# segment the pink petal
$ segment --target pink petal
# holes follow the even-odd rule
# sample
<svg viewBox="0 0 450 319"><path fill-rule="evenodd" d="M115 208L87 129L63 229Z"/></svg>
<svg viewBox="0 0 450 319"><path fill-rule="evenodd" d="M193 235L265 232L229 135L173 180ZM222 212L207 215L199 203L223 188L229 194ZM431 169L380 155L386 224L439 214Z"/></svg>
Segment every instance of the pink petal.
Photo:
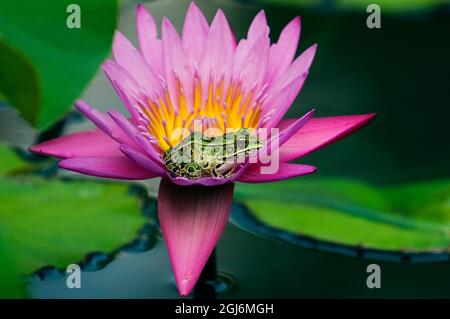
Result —
<svg viewBox="0 0 450 319"><path fill-rule="evenodd" d="M188 187L178 186L163 178L160 185L158 199L158 211L162 232L168 249L173 271L180 295L187 296L195 285L207 260L217 243L227 223L232 201L234 184L229 184L213 187L192 186Z"/></svg>
<svg viewBox="0 0 450 319"><path fill-rule="evenodd" d="M160 155L150 142L150 141L145 138L143 134L140 133L134 125L119 112L115 110L109 110L108 113L111 117L116 123L123 131L135 144L151 158L153 162L160 164L162 163L162 159Z"/></svg>
<svg viewBox="0 0 450 319"><path fill-rule="evenodd" d="M288 68L279 78L272 86L269 91L269 94L273 96L280 92L291 84L299 78L303 78L303 82L306 78L308 73L316 52L317 47L316 43L303 52Z"/></svg>
<svg viewBox="0 0 450 319"><path fill-rule="evenodd" d="M263 149L259 151L260 156L264 154L270 155L275 150L272 150L272 145L276 140L275 151L279 151L281 145L282 145L287 141L298 131L311 119L313 115L315 110L313 109L300 118L295 120L289 125L279 129L277 133L272 135L272 132L269 131L265 134L271 134L267 140L266 144Z"/></svg>
<svg viewBox="0 0 450 319"><path fill-rule="evenodd" d="M263 36L267 37L269 36L270 28L269 28L264 10L260 10L253 20L250 26L247 34L247 38L250 42L255 41L259 39L259 37Z"/></svg>
<svg viewBox="0 0 450 319"><path fill-rule="evenodd" d="M140 117L136 109L140 103L145 105L146 101L146 98L141 89L140 86L132 77L127 71L115 62L111 60L107 60L107 61L103 63L102 68L106 75L110 81L117 94L122 101L134 120Z"/></svg>
<svg viewBox="0 0 450 319"><path fill-rule="evenodd" d="M216 85L222 80L227 84L231 77L231 73L233 60L234 51L236 46L235 37L222 10L219 9L216 14L211 24L205 46L205 51L203 56L201 68L202 90L204 92L208 92L209 81L212 77Z"/></svg>
<svg viewBox="0 0 450 319"><path fill-rule="evenodd" d="M131 147L129 145L123 144L124 145L120 145L120 150L130 159L138 165L144 168L150 172L156 175L160 176L164 176L166 175L166 171L147 156Z"/></svg>
<svg viewBox="0 0 450 319"><path fill-rule="evenodd" d="M266 75L266 80L269 84L278 79L287 69L292 62L296 52L299 40L300 34L300 18L296 17L283 29L280 35L278 42L271 47L270 50L268 68Z"/></svg>
<svg viewBox="0 0 450 319"><path fill-rule="evenodd" d="M300 76L294 80L277 94L270 97L264 105L264 116L270 116L266 122L263 126L269 128L276 127L281 120L289 109L295 100L299 93L304 83L306 78L306 74Z"/></svg>
<svg viewBox="0 0 450 319"><path fill-rule="evenodd" d="M93 108L87 103L81 100L76 100L75 107L94 124L101 130L115 140L120 144L127 144L136 148L137 146L135 142L130 139L112 119L108 116L102 113Z"/></svg>
<svg viewBox="0 0 450 319"><path fill-rule="evenodd" d="M264 83L263 81L268 63L270 45L270 41L268 37L261 36L254 44L250 49L248 56L243 60L243 64L239 70L235 68L233 73L237 78L241 77L237 74L242 74L242 83L245 88L250 89L255 89L258 93Z"/></svg>
<svg viewBox="0 0 450 319"><path fill-rule="evenodd" d="M192 107L193 85L193 70L189 64L180 38L173 24L164 16L162 24L162 46L165 72L165 76L167 83L172 104L177 108L179 107L179 94L177 81L180 81L181 87L186 97L187 104Z"/></svg>
<svg viewBox="0 0 450 319"><path fill-rule="evenodd" d="M148 94L148 96L152 96L156 89L160 87L160 81L150 69L139 52L123 34L116 30L116 32L113 43L113 52L116 62L128 72L136 82L142 90Z"/></svg>
<svg viewBox="0 0 450 319"><path fill-rule="evenodd" d="M188 59L192 64L199 63L203 54L206 40L209 29L208 23L201 11L193 1L190 5L186 15L185 22L183 28L182 40L183 46L187 55Z"/></svg>
<svg viewBox="0 0 450 319"><path fill-rule="evenodd" d="M113 129L110 122L111 122L106 115L91 107L89 104L82 100L77 100L75 103L75 107L94 124L100 129L104 132L109 135L112 135Z"/></svg>
<svg viewBox="0 0 450 319"><path fill-rule="evenodd" d="M314 166L298 164L286 163L280 163L279 168L277 172L273 174L265 174L261 173L262 164L256 164L250 165L244 174L240 177L239 181L249 183L258 183L271 182L283 180L304 175L313 173L317 170Z"/></svg>
<svg viewBox="0 0 450 319"><path fill-rule="evenodd" d="M302 53L289 67L270 88L267 94L269 98L267 100L264 105L263 115L266 116L270 115L270 118L264 126L269 127L273 127L277 125L292 104L302 88L307 76L316 51L316 45L313 45Z"/></svg>
<svg viewBox="0 0 450 319"><path fill-rule="evenodd" d="M157 37L157 27L155 22L152 16L145 8L142 4L138 4L136 12L136 23L139 46L145 61L150 68L155 74L159 75L163 75L164 69L163 63L161 41Z"/></svg>
<svg viewBox="0 0 450 319"><path fill-rule="evenodd" d="M292 122L289 126L285 127L282 128L276 136L270 138L273 139L278 139L278 145L281 146L285 143L296 133L303 127L304 127L314 114L315 110L313 109L300 118Z"/></svg>
<svg viewBox="0 0 450 319"><path fill-rule="evenodd" d="M87 175L105 178L121 179L126 180L141 180L156 177L156 175L148 171L130 160L125 155L114 157L81 157L65 159L59 163L59 167L69 170Z"/></svg>
<svg viewBox="0 0 450 319"><path fill-rule="evenodd" d="M93 130L73 133L35 145L30 148L30 151L34 153L61 158L84 157L107 157L120 156L119 144L109 136L98 129Z"/></svg>
<svg viewBox="0 0 450 319"><path fill-rule="evenodd" d="M236 49L233 62L233 69L232 73L233 79L242 81L242 83L248 90L253 88L257 90L262 85L268 62L270 46L269 31L264 11L262 9L254 19L248 31L247 38L240 41ZM255 87L255 83L260 85Z"/></svg>
<svg viewBox="0 0 450 319"><path fill-rule="evenodd" d="M363 127L371 122L375 118L376 114L371 114L357 115L315 118L311 119L308 123L281 146L280 151L280 162L287 162L306 155L338 140ZM280 123L280 129L290 125L294 120L285 120Z"/></svg>

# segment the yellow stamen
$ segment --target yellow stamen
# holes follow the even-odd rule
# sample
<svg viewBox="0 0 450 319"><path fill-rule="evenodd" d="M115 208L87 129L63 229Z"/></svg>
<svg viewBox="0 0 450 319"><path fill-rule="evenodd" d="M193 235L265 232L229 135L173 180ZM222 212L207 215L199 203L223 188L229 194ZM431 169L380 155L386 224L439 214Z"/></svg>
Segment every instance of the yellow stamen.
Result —
<svg viewBox="0 0 450 319"><path fill-rule="evenodd" d="M188 103L183 87L179 80L176 81L176 89L178 96L176 100L176 109L167 90L155 100L148 99L148 104L142 107L143 114L147 117L147 126L148 132L154 136L157 141L160 148L164 151L179 143L183 137L179 134L172 136L173 130L186 128L192 132L194 128L194 120L206 119L207 127L202 127L205 129L213 127L224 133L228 130L237 130L240 128L256 128L259 122L261 115L261 105L255 97L255 90L245 91L240 83L232 83L226 88L223 77L216 85L212 78L208 86L207 95L203 98L202 88L200 78L196 76L194 80L194 85L192 93L192 104Z"/></svg>

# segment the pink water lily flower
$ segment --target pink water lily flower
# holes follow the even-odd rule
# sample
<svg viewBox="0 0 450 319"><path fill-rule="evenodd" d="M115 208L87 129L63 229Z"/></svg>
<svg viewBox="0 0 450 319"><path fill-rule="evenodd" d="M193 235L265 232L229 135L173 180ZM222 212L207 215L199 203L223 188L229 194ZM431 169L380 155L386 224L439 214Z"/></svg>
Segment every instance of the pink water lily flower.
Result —
<svg viewBox="0 0 450 319"><path fill-rule="evenodd" d="M277 42L271 45L264 11L259 12L252 22L246 38L237 42L223 12L219 9L210 25L193 2L188 9L181 37L167 17L162 20L162 36L158 37L155 21L142 5L137 6L137 30L140 51L136 49L125 36L117 31L113 44L114 60L107 60L102 68L130 114L127 118L114 109L105 114L92 108L84 101L76 101L76 108L96 125L96 129L71 134L31 147L33 152L62 158L61 168L96 177L130 180L137 180L161 177L158 199L158 212L162 231L168 250L179 293L184 296L190 293L227 223L233 195L234 182L256 183L278 181L315 172L315 167L291 162L337 140L366 125L374 118L374 114L313 118L313 111L298 119L282 119L303 86L316 51L316 45L311 46L295 59L300 32L300 18L296 17L283 29ZM200 120L203 125L216 128L223 132L228 128L236 130L241 129L279 128L278 139L279 169L271 174L264 174L260 168L266 164L259 162L235 165L227 176L192 176L176 174L168 170L163 154L180 143L181 137L172 134L175 129L183 128L192 133L194 120Z"/></svg>

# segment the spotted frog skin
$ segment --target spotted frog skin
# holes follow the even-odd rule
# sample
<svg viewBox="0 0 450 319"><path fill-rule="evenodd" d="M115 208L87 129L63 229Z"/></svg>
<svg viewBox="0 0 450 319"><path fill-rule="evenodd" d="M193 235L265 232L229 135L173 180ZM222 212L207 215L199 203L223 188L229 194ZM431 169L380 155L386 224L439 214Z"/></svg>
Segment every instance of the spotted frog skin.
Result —
<svg viewBox="0 0 450 319"><path fill-rule="evenodd" d="M237 158L240 156L245 156L258 149L263 146L263 142L248 129L242 128L234 132L229 132L219 136L213 137L205 136L198 132L194 132L185 138L174 147L165 151L163 157L165 165L170 173L175 176L184 177L190 179L197 179L201 177L222 177L224 178L232 176L237 165Z"/></svg>

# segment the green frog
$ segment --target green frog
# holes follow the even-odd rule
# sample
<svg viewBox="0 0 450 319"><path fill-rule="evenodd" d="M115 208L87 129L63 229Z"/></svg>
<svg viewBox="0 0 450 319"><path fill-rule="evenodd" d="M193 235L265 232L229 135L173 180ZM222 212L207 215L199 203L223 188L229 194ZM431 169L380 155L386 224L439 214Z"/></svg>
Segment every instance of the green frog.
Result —
<svg viewBox="0 0 450 319"><path fill-rule="evenodd" d="M262 140L252 133L250 129L242 128L234 132L228 132L222 135L213 137L203 135L199 132L194 132L182 140L174 147L165 151L163 155L163 159L167 168L173 175L193 179L197 179L201 177L211 177L226 178L232 176L237 165L237 160L239 156L246 156L263 146Z"/></svg>

